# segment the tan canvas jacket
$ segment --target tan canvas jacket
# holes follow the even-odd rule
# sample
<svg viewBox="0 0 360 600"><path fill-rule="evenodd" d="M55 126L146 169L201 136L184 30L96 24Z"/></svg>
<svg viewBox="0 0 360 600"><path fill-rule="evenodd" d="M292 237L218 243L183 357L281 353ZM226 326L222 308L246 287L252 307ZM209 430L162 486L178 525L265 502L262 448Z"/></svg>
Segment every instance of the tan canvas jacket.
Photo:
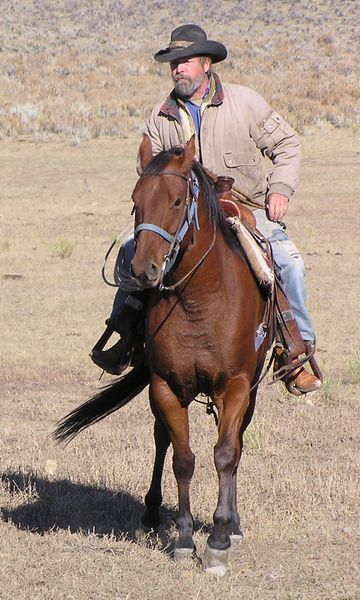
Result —
<svg viewBox="0 0 360 600"><path fill-rule="evenodd" d="M234 187L248 198L245 202L254 207L264 206L266 195L275 192L291 197L298 183L301 154L298 136L281 115L274 111L260 95L247 87L231 84L221 84L219 77L215 73L216 90L210 102L206 105L202 118L199 143L202 164L217 175L226 175L235 178ZM173 92L165 102L156 106L153 110L144 132L151 140L154 154L187 141L176 97ZM269 158L271 163L266 160L265 155Z"/></svg>

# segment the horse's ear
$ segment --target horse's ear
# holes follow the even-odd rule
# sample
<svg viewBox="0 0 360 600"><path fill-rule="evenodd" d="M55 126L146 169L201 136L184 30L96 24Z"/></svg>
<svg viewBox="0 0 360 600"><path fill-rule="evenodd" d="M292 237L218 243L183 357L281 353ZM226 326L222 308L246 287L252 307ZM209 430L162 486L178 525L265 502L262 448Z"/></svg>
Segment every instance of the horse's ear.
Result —
<svg viewBox="0 0 360 600"><path fill-rule="evenodd" d="M182 159L182 167L186 173L187 172L191 169L194 160L196 147L195 149L195 135L193 135L189 140L186 145L184 149L184 151Z"/></svg>
<svg viewBox="0 0 360 600"><path fill-rule="evenodd" d="M152 160L153 156L151 142L149 136L145 135L144 136L139 148L139 158L142 171L146 167L148 163Z"/></svg>

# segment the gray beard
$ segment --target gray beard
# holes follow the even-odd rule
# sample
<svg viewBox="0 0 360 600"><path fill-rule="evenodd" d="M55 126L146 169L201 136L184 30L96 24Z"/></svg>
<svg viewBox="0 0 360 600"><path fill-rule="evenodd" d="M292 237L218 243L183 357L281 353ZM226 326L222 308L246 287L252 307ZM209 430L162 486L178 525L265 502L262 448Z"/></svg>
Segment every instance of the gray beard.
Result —
<svg viewBox="0 0 360 600"><path fill-rule="evenodd" d="M206 77L206 74L203 74L193 81L189 81L189 83L177 83L175 78L174 81L174 88L176 95L180 98L185 100L192 96L192 95L201 85Z"/></svg>

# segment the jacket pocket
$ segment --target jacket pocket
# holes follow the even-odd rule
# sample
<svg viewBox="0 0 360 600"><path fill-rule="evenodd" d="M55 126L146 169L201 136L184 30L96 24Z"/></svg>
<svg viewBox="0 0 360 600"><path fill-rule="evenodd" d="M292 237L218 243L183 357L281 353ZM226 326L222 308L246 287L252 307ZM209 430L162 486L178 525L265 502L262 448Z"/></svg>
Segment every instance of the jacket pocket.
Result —
<svg viewBox="0 0 360 600"><path fill-rule="evenodd" d="M250 167L255 167L257 163L257 159L255 154L247 152L224 152L224 161L227 168L238 168L245 171Z"/></svg>

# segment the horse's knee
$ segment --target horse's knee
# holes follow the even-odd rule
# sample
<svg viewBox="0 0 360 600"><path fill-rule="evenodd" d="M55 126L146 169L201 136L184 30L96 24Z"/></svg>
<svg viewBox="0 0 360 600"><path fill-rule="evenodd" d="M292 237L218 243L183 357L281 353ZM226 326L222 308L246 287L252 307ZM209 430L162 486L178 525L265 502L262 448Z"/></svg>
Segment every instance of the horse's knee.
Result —
<svg viewBox="0 0 360 600"><path fill-rule="evenodd" d="M236 464L237 460L238 453L237 448L233 445L228 442L226 443L221 443L215 446L214 455L215 465L218 471L218 472L222 472L231 470L232 471Z"/></svg>

